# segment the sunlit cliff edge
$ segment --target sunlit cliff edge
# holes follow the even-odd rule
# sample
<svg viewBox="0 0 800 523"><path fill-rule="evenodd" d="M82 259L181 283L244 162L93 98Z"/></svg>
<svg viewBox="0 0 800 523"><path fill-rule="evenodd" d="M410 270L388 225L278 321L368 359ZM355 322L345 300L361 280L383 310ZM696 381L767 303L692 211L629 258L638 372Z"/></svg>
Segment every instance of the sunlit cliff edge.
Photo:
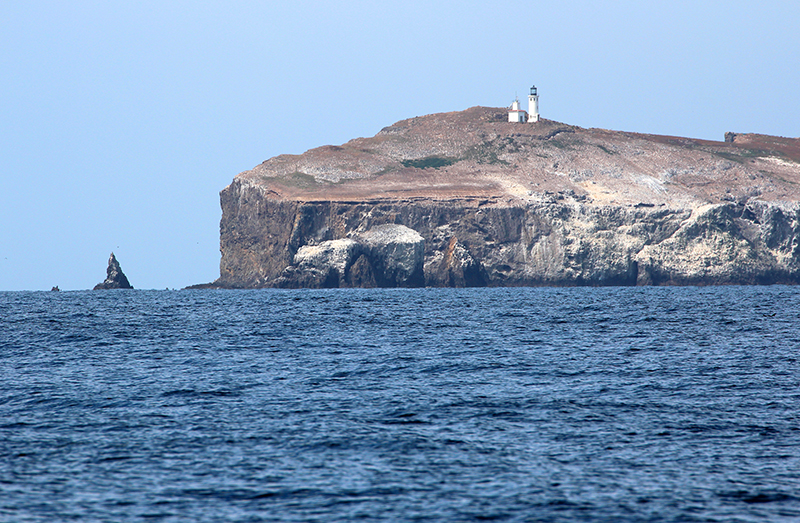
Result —
<svg viewBox="0 0 800 523"><path fill-rule="evenodd" d="M684 285L800 283L800 139L728 133L723 142L582 128L543 119L535 123L508 123L506 109L475 107L462 111L417 117L386 127L373 137L354 139L342 145L320 147L299 155L279 155L237 176L221 193L220 278L201 287L241 288L298 287L592 285Z"/></svg>

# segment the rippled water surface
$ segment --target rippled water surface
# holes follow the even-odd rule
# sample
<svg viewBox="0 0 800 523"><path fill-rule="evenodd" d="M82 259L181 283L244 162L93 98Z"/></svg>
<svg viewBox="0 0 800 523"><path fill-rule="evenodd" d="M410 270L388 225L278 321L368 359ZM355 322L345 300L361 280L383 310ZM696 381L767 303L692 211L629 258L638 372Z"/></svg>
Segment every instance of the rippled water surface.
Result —
<svg viewBox="0 0 800 523"><path fill-rule="evenodd" d="M767 287L669 288L262 291L136 291L0 293L0 521L549 521L800 521L800 288Z"/></svg>

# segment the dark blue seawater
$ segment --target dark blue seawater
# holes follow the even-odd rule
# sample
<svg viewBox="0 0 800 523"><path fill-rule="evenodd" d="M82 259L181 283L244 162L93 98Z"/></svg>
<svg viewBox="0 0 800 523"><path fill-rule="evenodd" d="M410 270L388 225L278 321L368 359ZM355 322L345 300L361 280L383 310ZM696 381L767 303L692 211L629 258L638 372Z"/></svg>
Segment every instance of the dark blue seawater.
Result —
<svg viewBox="0 0 800 523"><path fill-rule="evenodd" d="M247 521L799 521L800 510L800 287L773 287L246 291L0 292L0 522Z"/></svg>

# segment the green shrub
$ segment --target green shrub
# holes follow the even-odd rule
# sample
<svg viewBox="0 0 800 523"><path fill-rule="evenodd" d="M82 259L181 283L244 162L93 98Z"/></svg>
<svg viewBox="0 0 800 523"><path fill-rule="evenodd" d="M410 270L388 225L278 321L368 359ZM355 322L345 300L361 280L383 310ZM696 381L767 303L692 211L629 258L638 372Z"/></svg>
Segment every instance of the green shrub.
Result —
<svg viewBox="0 0 800 523"><path fill-rule="evenodd" d="M413 160L405 160L401 162L404 167L411 167L419 169L423 169L432 168L437 169L451 165L455 163L457 159L437 156L432 156Z"/></svg>

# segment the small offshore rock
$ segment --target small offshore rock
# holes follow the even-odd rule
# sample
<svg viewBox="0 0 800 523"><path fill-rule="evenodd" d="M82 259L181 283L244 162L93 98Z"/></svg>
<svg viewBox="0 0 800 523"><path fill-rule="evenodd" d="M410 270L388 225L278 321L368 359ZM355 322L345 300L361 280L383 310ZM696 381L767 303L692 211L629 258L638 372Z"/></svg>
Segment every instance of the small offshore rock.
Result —
<svg viewBox="0 0 800 523"><path fill-rule="evenodd" d="M122 271L120 265L113 252L110 255L107 270L107 277L103 282L96 285L92 290L124 289L133 289L124 273Z"/></svg>

